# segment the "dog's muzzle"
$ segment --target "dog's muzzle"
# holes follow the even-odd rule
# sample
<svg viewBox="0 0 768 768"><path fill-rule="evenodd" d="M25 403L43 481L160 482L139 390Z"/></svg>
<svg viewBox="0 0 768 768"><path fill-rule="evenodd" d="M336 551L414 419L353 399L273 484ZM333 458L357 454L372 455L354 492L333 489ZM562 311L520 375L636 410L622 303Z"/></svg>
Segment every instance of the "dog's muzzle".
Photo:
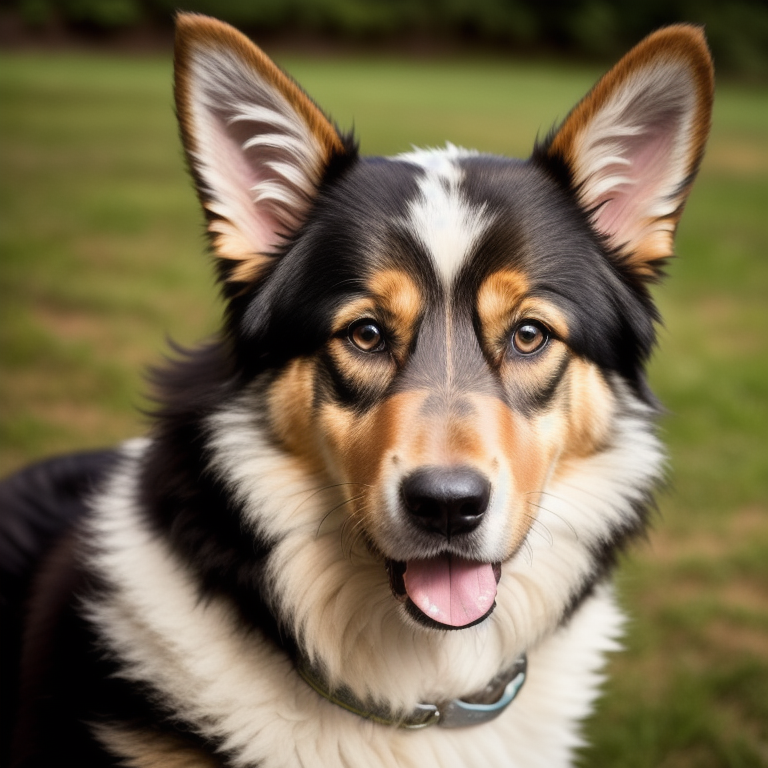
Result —
<svg viewBox="0 0 768 768"><path fill-rule="evenodd" d="M483 562L445 551L441 554L404 561L389 560L387 564L393 593L404 602L409 615L423 625L443 629L464 629L483 621L494 610L497 587L501 572L499 564ZM488 508L491 494L491 483L482 473L469 466L450 467L426 466L413 471L401 481L400 493L405 522L417 534L444 546L461 542L481 525Z"/></svg>

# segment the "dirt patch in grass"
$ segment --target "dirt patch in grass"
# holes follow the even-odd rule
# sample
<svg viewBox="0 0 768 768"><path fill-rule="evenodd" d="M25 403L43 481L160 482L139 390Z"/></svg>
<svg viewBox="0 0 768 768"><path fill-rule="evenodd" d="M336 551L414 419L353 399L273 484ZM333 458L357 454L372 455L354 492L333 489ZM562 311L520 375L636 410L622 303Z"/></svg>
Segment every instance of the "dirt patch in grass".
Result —
<svg viewBox="0 0 768 768"><path fill-rule="evenodd" d="M38 302L33 311L34 316L44 329L59 339L84 341L99 348L107 349L110 345L110 339L111 333L108 325L98 321L98 318L91 314L79 311L62 309L51 305Z"/></svg>
<svg viewBox="0 0 768 768"><path fill-rule="evenodd" d="M760 658L768 657L768 645L765 629L740 626L723 619L710 622L705 631L705 637L708 644L713 648L718 650L718 655L724 652L736 654L747 654Z"/></svg>
<svg viewBox="0 0 768 768"><path fill-rule="evenodd" d="M741 145L731 144L711 144L707 153L705 163L706 172L726 172L733 175L740 175L753 176L764 175L768 170L768 154L762 146L747 142Z"/></svg>
<svg viewBox="0 0 768 768"><path fill-rule="evenodd" d="M41 404L36 412L36 416L43 421L59 427L62 427L82 435L84 439L97 437L114 431L115 423L115 417L105 419L104 408L97 406L92 406L84 403L66 402L56 402L45 405ZM125 419L126 425L129 423L130 419Z"/></svg>
<svg viewBox="0 0 768 768"><path fill-rule="evenodd" d="M730 605L752 609L757 609L768 617L768 574L762 584L755 580L736 579L723 586L718 592L718 596ZM768 651L768 639L763 644L764 650Z"/></svg>
<svg viewBox="0 0 768 768"><path fill-rule="evenodd" d="M641 549L637 556L645 560L662 564L669 564L693 557L697 557L717 559L744 545L744 543L756 540L768 542L768 509L760 505L754 505L739 510L718 520L715 525L706 530L673 534L662 528L657 529L650 537L648 546Z"/></svg>
<svg viewBox="0 0 768 768"><path fill-rule="evenodd" d="M647 671L649 680L663 680L670 674L667 658L686 658L693 668L704 670L721 658L737 659L745 655L768 662L768 569L761 566L762 554L768 559L768 511L761 505L751 505L719 519L705 521L706 531L691 525L685 533L659 530L652 535L649 546L637 553L635 558L642 561L643 582L635 582L632 591L637 617L643 616L653 628L653 640L664 653L651 654L646 659L633 661L641 666L650 665Z"/></svg>
<svg viewBox="0 0 768 768"><path fill-rule="evenodd" d="M159 362L160 354L165 348L160 332L153 334L151 323L145 322L134 315L115 314L107 319L98 313L60 307L47 303L38 302L34 310L34 317L42 329L61 342L64 350L73 345L87 348L94 356L110 361L123 368L144 371L147 366Z"/></svg>
<svg viewBox="0 0 768 768"><path fill-rule="evenodd" d="M659 764L658 768L723 768L719 764L718 757L712 754L710 750L704 745L698 745L687 749L678 750L671 754L667 755L663 761Z"/></svg>

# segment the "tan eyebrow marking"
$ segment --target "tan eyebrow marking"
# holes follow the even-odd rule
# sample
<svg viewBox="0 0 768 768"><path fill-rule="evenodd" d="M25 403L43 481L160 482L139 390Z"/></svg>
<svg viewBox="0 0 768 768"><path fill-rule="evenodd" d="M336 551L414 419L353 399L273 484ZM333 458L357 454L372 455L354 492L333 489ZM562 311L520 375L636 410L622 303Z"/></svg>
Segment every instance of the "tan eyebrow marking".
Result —
<svg viewBox="0 0 768 768"><path fill-rule="evenodd" d="M477 296L477 309L483 330L484 341L494 350L505 338L513 322L528 317L539 320L550 328L560 339L568 339L568 325L565 317L561 310L549 301L529 295L530 285L526 276L518 270L500 270L491 274L480 286Z"/></svg>
<svg viewBox="0 0 768 768"><path fill-rule="evenodd" d="M398 270L385 270L376 273L370 280L368 284L370 295L358 298L342 306L336 314L333 325L337 334L356 320L369 316L385 324L399 350L404 351L409 345L422 309L422 299L421 294L414 280L405 272Z"/></svg>
<svg viewBox="0 0 768 768"><path fill-rule="evenodd" d="M400 366L404 365L421 311L421 295L414 281L407 273L397 270L383 270L373 275L368 282L368 294L354 298L337 309L332 326L333 334L327 349L336 368L350 384L370 393L383 391ZM386 342L384 354L365 357L354 353L347 339L347 329L355 322L367 318L381 326Z"/></svg>
<svg viewBox="0 0 768 768"><path fill-rule="evenodd" d="M528 293L529 285L526 277L520 272L516 270L501 270L490 275L480 286L477 297L477 310L480 317L486 340L492 343L507 332L513 309L519 305Z"/></svg>
<svg viewBox="0 0 768 768"><path fill-rule="evenodd" d="M406 273L400 270L385 270L375 274L369 282L369 288L384 310L406 327L412 329L419 317L422 306L421 294L412 278Z"/></svg>

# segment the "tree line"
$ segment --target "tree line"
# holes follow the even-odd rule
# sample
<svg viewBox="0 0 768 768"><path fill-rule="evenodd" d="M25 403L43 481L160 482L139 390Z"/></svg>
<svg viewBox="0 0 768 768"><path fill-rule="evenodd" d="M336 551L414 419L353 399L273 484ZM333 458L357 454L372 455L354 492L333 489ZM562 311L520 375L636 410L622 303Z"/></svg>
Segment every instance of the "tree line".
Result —
<svg viewBox="0 0 768 768"><path fill-rule="evenodd" d="M705 25L719 71L764 78L768 75L768 0L571 0L371 0L180 0L4 0L3 4L19 15L26 26L33 28L55 23L77 31L103 35L142 25L169 26L177 8L207 13L230 22L246 31L261 34L306 34L343 41L387 44L402 38L433 40L451 44L476 44L519 53L554 52L594 59L607 59L618 55L654 28L679 21L688 21Z"/></svg>

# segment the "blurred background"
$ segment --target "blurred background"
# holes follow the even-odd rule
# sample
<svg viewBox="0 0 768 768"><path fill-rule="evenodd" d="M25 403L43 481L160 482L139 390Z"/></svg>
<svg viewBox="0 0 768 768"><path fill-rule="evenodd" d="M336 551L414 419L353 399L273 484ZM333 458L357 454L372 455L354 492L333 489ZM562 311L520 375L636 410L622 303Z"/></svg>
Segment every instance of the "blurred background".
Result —
<svg viewBox="0 0 768 768"><path fill-rule="evenodd" d="M582 767L700 768L768 766L768 4L763 0L651 0L642 3L611 0L387 0L200 0L183 6L229 20L251 34L345 129L354 125L365 154L390 154L444 142L526 157L538 135L565 115L613 60L655 27L680 20L704 24L715 56L718 79L713 131L707 156L683 218L669 279L655 292L666 321L650 374L654 388L668 409L661 426L670 451L670 479L650 534L623 559L618 578L621 599L630 616L625 651L611 658L605 698L587 725ZM201 215L185 171L172 110L171 75L172 15L177 3L163 0L4 0L0 7L0 472L6 473L36 458L64 451L110 444L146 430L143 374L167 351L167 338L190 345L215 330L221 310L205 250Z"/></svg>
<svg viewBox="0 0 768 768"><path fill-rule="evenodd" d="M260 37L260 41L319 43L326 50L334 43L399 51L424 49L431 51L459 48L506 53L566 56L595 61L619 54L653 29L680 20L706 25L719 70L747 77L768 76L768 3L764 0L550 0L322 0L193 0L180 4L174 0L3 0L0 38L52 43L76 40L145 47L171 31L173 13L180 8L216 16Z"/></svg>

